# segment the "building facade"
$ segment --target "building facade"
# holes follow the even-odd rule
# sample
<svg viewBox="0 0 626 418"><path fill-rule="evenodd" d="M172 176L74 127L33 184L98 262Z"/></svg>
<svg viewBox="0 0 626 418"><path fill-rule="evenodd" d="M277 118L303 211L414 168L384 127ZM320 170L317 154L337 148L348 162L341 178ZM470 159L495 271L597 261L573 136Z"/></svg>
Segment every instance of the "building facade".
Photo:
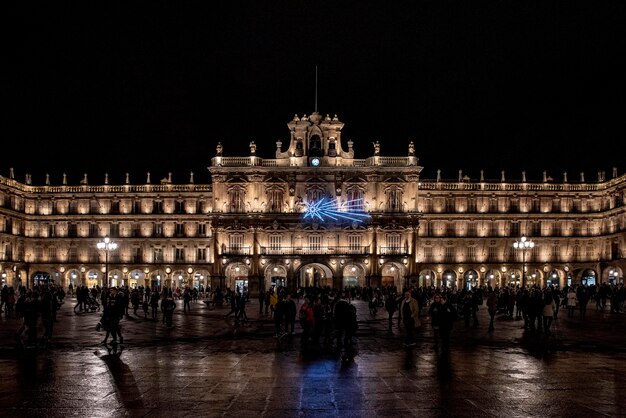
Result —
<svg viewBox="0 0 626 418"><path fill-rule="evenodd" d="M251 142L249 156L227 156L227 150L219 143L210 165L211 184L194 184L193 173L186 184L173 184L170 176L153 185L148 174L145 184L110 184L90 185L86 175L79 185L68 185L65 176L61 185L34 186L28 174L22 183L12 173L7 177L0 176L0 269L4 285L31 285L50 280L67 285L192 286L246 288L253 294L277 284L294 289L305 286L449 286L480 286L620 283L626 266L626 178L614 169L610 180L601 172L595 182L587 182L582 173L576 182L556 182L544 176L544 182L527 182L523 173L521 181L507 181L503 172L500 181L472 180L460 172L457 180L423 179L413 143L408 143L405 156L383 156L377 141L369 158L355 159L352 141L341 141L342 121L316 113L289 121L290 141L276 143L275 159L257 157L255 142ZM108 236L118 248L104 251L96 245ZM515 248L513 243L524 235L534 247Z"/></svg>

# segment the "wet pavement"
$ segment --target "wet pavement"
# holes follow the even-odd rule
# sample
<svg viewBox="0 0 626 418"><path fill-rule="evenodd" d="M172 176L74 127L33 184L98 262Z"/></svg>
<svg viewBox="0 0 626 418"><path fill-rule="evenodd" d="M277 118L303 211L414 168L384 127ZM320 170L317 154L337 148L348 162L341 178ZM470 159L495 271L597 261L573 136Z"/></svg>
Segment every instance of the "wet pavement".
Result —
<svg viewBox="0 0 626 418"><path fill-rule="evenodd" d="M429 319L424 315L415 348L405 348L395 318L391 332L387 331L387 315L383 308L372 317L365 303L357 300L359 327L353 350L342 353L331 347L300 347L298 324L295 336L276 340L271 319L259 313L257 300L251 300L247 308L249 321L236 327L232 317L225 318L228 308L209 308L203 302L192 303L191 313L183 313L181 300L174 314L174 327L168 328L159 320L143 319L143 311L122 320L124 343L113 347L100 345L105 333L94 330L100 313L73 314L74 299L67 299L58 316L51 347L15 349L13 334L20 324L14 319L0 318L0 416L15 417L161 417L402 417L626 417L626 315L595 311L591 303L584 321L561 310L550 335L524 332L522 321L497 314L494 333L487 332L488 318L484 306L479 311L479 326L466 328L462 320L455 322L449 359L439 359L434 349Z"/></svg>

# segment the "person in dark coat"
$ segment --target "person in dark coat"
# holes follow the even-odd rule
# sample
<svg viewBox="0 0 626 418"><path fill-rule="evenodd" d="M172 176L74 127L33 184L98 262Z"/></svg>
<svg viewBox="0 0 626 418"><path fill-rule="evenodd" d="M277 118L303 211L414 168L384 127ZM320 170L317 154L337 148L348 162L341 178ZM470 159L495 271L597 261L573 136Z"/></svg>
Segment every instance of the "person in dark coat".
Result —
<svg viewBox="0 0 626 418"><path fill-rule="evenodd" d="M295 332L295 326L297 311L297 307L295 301L290 293L287 293L286 299L284 299L284 305L283 303L284 311L285 332L292 336Z"/></svg>
<svg viewBox="0 0 626 418"><path fill-rule="evenodd" d="M388 314L388 332L392 331L393 320L393 316L397 309L396 296L394 293L390 293L387 297L385 303L385 308Z"/></svg>

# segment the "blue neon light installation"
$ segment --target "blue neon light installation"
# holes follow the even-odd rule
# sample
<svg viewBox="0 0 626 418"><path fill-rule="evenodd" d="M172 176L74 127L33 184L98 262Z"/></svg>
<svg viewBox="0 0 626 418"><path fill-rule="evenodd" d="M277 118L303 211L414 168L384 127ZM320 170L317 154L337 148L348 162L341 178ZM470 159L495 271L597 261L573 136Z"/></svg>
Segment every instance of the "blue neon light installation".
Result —
<svg viewBox="0 0 626 418"><path fill-rule="evenodd" d="M337 208L336 201L323 199L310 203L305 203L306 207L303 217L303 219L317 220L322 221L332 220L336 221L341 220L345 220L355 222L362 222L371 217L367 214L362 212L353 212L339 211ZM360 204L360 200L355 200L344 203L347 206Z"/></svg>

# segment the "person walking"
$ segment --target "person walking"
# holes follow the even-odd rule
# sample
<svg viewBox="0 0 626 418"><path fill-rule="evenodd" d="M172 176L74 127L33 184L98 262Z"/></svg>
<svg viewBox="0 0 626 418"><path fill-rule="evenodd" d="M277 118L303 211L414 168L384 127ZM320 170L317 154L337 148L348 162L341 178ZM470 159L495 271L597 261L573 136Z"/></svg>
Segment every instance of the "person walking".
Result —
<svg viewBox="0 0 626 418"><path fill-rule="evenodd" d="M400 303L399 314L401 315L405 333L405 346L416 346L415 337L415 328L420 326L418 302L411 296L411 292L407 290L404 294L405 296Z"/></svg>
<svg viewBox="0 0 626 418"><path fill-rule="evenodd" d="M237 300L238 307L237 308L236 320L239 321L248 321L246 310L245 310L247 302L247 296L244 292L244 294L239 293L239 297Z"/></svg>

